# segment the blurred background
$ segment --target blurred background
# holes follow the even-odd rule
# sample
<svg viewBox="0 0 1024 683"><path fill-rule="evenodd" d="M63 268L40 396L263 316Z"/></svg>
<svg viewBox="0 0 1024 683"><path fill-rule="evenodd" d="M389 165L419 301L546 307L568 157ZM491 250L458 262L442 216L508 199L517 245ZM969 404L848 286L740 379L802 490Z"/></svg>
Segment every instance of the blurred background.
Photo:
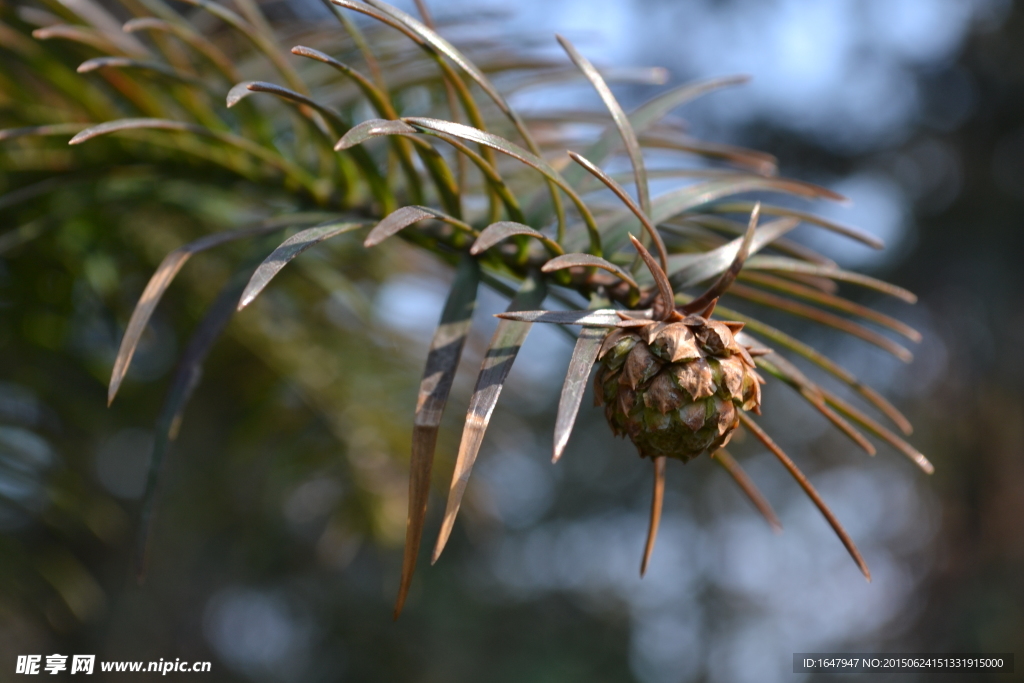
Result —
<svg viewBox="0 0 1024 683"><path fill-rule="evenodd" d="M429 6L452 39L510 38L540 55L563 59L553 35L561 32L601 65L665 67L671 83L736 73L752 75L749 85L710 95L677 113L698 137L759 148L780 158L781 174L826 185L853 199L853 206L814 206L821 214L872 232L888 243L881 253L800 229L793 235L839 262L907 287L922 298L914 307L861 294L860 300L910 323L925 335L906 365L859 341L783 318L777 320L888 396L916 425L911 441L936 464L929 478L885 445L870 459L842 438L787 388L770 381L764 402L766 427L813 480L864 553L875 580L867 585L823 519L769 453L748 439L733 448L781 516L786 531L776 537L722 471L705 459L669 468L665 515L649 574L638 576L650 498L650 468L626 441L615 439L588 398L563 461L549 464L555 406L571 345L558 331L534 329L505 389L448 551L433 568L422 558L404 615L392 623L404 535L410 426L421 365L452 274L440 262L401 243L366 253L355 238L307 253L247 312L236 316L209 361L166 467L147 582L139 587L128 569L156 416L177 358L213 292L207 283L226 274L232 248L191 261L158 310L117 402L106 408L106 381L125 323L149 275L168 250L224 221L233 206L230 186L196 197L171 182L149 187L150 209L120 210L120 193L137 193L141 175L106 188L102 205L72 186L40 208L1 209L0 259L0 680L12 679L16 654L95 653L102 660L213 660L212 681L637 681L641 683L789 681L794 652L1013 652L1024 658L1024 311L1024 5L1006 0L604 0L508 3L435 0ZM486 292L442 431L425 545L433 543L472 378L504 300ZM588 84L580 81L554 88L517 90L512 103L534 117L601 104ZM321 4L265 3L268 12L325 21ZM615 86L627 106L647 100L655 87ZM1009 675L964 674L948 680L1011 680ZM339 267L354 287L330 280Z"/></svg>

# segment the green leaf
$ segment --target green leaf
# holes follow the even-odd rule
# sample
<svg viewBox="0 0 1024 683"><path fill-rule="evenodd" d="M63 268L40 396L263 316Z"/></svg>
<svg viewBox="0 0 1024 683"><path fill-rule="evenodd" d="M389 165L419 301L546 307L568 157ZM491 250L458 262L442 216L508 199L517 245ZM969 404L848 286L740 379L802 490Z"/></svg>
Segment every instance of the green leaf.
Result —
<svg viewBox="0 0 1024 683"><path fill-rule="evenodd" d="M654 547L661 519L664 497L666 465L666 457L662 456L654 459L654 473L652 499L649 521L649 527L640 569L641 578L645 575L647 570Z"/></svg>
<svg viewBox="0 0 1024 683"><path fill-rule="evenodd" d="M913 360L913 355L908 349L884 336L847 319L790 299L740 284L734 284L728 293L734 296L814 321L825 326L840 330L881 348L908 364Z"/></svg>
<svg viewBox="0 0 1024 683"><path fill-rule="evenodd" d="M541 269L544 274L574 267L596 267L607 271L615 275L627 283L633 288L638 290L639 286L632 276L622 268L602 258L588 254L575 253L561 255L546 262Z"/></svg>
<svg viewBox="0 0 1024 683"><path fill-rule="evenodd" d="M773 352L766 355L755 358L755 364L794 388L817 410L859 446L869 454L873 456L876 452L874 446L857 430L845 420L833 411L826 403L820 387L811 381L794 365L777 353ZM749 336L741 333L740 338L749 338Z"/></svg>
<svg viewBox="0 0 1024 683"><path fill-rule="evenodd" d="M672 110L702 95L724 87L745 83L750 79L746 76L734 76L685 84L661 94L639 107L629 115L629 123L635 132L642 132L662 118ZM608 130L592 145L585 151L584 155L599 165L607 159L620 135L617 130ZM571 168L565 172L565 179L576 188L584 177L581 169Z"/></svg>
<svg viewBox="0 0 1024 683"><path fill-rule="evenodd" d="M595 362L603 340L608 334L608 330L584 327L577 340L565 378L556 415L552 462L557 462L562 455L567 444L581 404L582 398L586 388L591 370Z"/></svg>
<svg viewBox="0 0 1024 683"><path fill-rule="evenodd" d="M587 327L597 327L606 328L615 327L623 320L614 309L602 309L598 310L552 311L537 310L508 312L496 314L497 318L533 323L548 323L564 325L579 325Z"/></svg>
<svg viewBox="0 0 1024 683"><path fill-rule="evenodd" d="M475 236L477 232L472 227L460 220L454 218L432 208L420 206L406 206L398 209L387 216L374 227L364 241L364 246L369 247L375 246L407 227L425 219L433 219L445 222L460 230Z"/></svg>
<svg viewBox="0 0 1024 683"><path fill-rule="evenodd" d="M372 119L353 126L334 146L335 151L348 149L364 142L374 137L382 136L415 134L418 130L400 120Z"/></svg>
<svg viewBox="0 0 1024 683"><path fill-rule="evenodd" d="M188 85L201 87L206 89L206 84L201 80L187 74L178 71L159 62L149 62L123 57L100 57L87 60L79 65L76 70L79 74L84 74L104 68L133 69L152 72L173 80L179 81Z"/></svg>
<svg viewBox="0 0 1024 683"><path fill-rule="evenodd" d="M108 404L112 403L127 372L144 330L163 295L185 263L195 254L228 242L257 236L303 222L301 215L273 219L255 227L212 234L191 242L168 253L148 282L130 318L114 362L108 392Z"/></svg>
<svg viewBox="0 0 1024 683"><path fill-rule="evenodd" d="M671 273L670 279L676 288L683 288L692 286L722 273L734 262L744 243L745 237L741 237L713 250L700 254L681 254L670 257L669 262ZM795 228L800 222L796 219L780 219L758 227L754 232L749 247L749 254L755 254L778 238ZM745 262L748 268L751 259L749 258Z"/></svg>
<svg viewBox="0 0 1024 683"><path fill-rule="evenodd" d="M635 132L625 112L596 68L564 37L556 35L557 39L574 63L584 74L598 93L611 115L624 144L634 170L635 184L641 210L648 215L652 212L647 176L642 151Z"/></svg>
<svg viewBox="0 0 1024 683"><path fill-rule="evenodd" d="M180 0L185 3L205 10L223 21L252 43L256 48L266 56L293 89L305 95L309 94L308 89L275 40L264 32L259 30L236 13L225 7L210 0Z"/></svg>
<svg viewBox="0 0 1024 683"><path fill-rule="evenodd" d="M470 254L477 255L483 252L510 237L517 235L526 235L540 240L551 253L557 256L564 254L564 251L559 244L531 227L513 221L503 221L489 225L482 231L470 250Z"/></svg>
<svg viewBox="0 0 1024 683"><path fill-rule="evenodd" d="M247 276L247 271L243 270L232 278L224 287L196 329L180 359L156 424L154 443L142 506L135 552L135 567L137 577L141 580L145 573L148 543L151 533L160 476L164 460L172 444L176 439L187 403L201 379L202 366L211 349L231 319Z"/></svg>
<svg viewBox="0 0 1024 683"><path fill-rule="evenodd" d="M124 24L123 29L124 33L132 33L142 30L148 30L166 32L172 34L201 54L212 64L216 67L229 82L236 83L242 79L231 60L213 43L197 32L186 22L173 22L151 17L138 17L130 20Z"/></svg>
<svg viewBox="0 0 1024 683"><path fill-rule="evenodd" d="M747 268L758 270L765 270L805 274L849 282L893 296L911 304L916 303L917 299L916 295L903 288L865 275L831 267L822 266L780 256L757 256L748 260Z"/></svg>
<svg viewBox="0 0 1024 683"><path fill-rule="evenodd" d="M731 263L721 274L717 280L703 293L684 307L682 312L691 313L699 313L715 302L732 285L743 266L750 252L760 213L760 204L756 204L751 213L747 229Z"/></svg>
<svg viewBox="0 0 1024 683"><path fill-rule="evenodd" d="M450 144L474 163L484 176L486 182L502 201L510 218L518 222L524 220L517 201L491 163L454 137L437 131L426 131L431 135L439 138ZM391 135L409 135L421 133L420 129L409 126L403 121L389 121L381 119L375 119L358 124L336 144L335 149L346 149L376 136ZM445 167L441 173L447 183L451 173ZM436 158L440 159L440 155L428 145L428 149ZM424 158L429 171L433 166Z"/></svg>
<svg viewBox="0 0 1024 683"><path fill-rule="evenodd" d="M479 266L474 258L462 256L437 329L432 340L420 386L414 423L410 469L408 519L401 582L394 613L396 620L403 607L415 569L423 531L430 486L432 466L440 423L464 346L470 330L480 277Z"/></svg>
<svg viewBox="0 0 1024 683"><path fill-rule="evenodd" d="M62 123L60 124L54 124L5 129L0 129L0 142L23 137L34 137L53 136L73 134L77 133L88 127L88 124L74 123Z"/></svg>
<svg viewBox="0 0 1024 683"><path fill-rule="evenodd" d="M436 562L448 540L485 433L502 388L514 361L531 328L531 323L501 320L491 340L470 401L441 530L433 553L432 562ZM534 272L524 280L508 309L514 311L533 309L545 299L546 289L543 278Z"/></svg>
<svg viewBox="0 0 1024 683"><path fill-rule="evenodd" d="M275 151L263 147L243 137L221 131L216 131L196 124L173 120L152 118L128 118L105 122L88 128L75 135L69 142L68 145L77 145L102 135L135 130L162 130L188 133L211 138L249 153L296 180L314 196L320 195L316 180L305 169L286 159Z"/></svg>
<svg viewBox="0 0 1024 683"><path fill-rule="evenodd" d="M644 233L655 245L658 253L662 268L667 270L668 264L667 251L663 240L648 216L649 206L645 209L638 206L619 184L589 160L575 152L569 151L568 153L571 159L586 170L603 183L618 197L637 218L641 223L644 229ZM634 262L632 269L634 273L638 270L640 261L639 256Z"/></svg>
<svg viewBox="0 0 1024 683"><path fill-rule="evenodd" d="M736 412L745 427L775 455L824 516L868 581L872 580L870 572L864 560L856 546L845 530L803 473L772 439L743 411Z"/></svg>
<svg viewBox="0 0 1024 683"><path fill-rule="evenodd" d="M808 345L776 328L719 304L716 310L728 319L745 323L747 329L780 345L802 356L845 383L893 421L904 433L910 434L912 430L910 423L892 404L870 387L864 384L854 375L823 354ZM676 298L684 300L688 298L678 294Z"/></svg>
<svg viewBox="0 0 1024 683"><path fill-rule="evenodd" d="M782 524L770 504L739 464L724 448L711 454L711 458L720 464L734 480L776 533L782 533Z"/></svg>
<svg viewBox="0 0 1024 683"><path fill-rule="evenodd" d="M884 243L875 236L861 230L834 222L811 213L784 207L762 204L761 209L761 214L793 217L805 222L853 239L875 249L884 249ZM753 207L753 202L730 202L711 205L706 211L717 213L740 213L749 214Z"/></svg>
<svg viewBox="0 0 1024 683"><path fill-rule="evenodd" d="M306 250L326 239L364 227L366 223L346 221L333 221L325 224L305 229L288 238L267 257L256 269L246 287L238 303L238 310L242 310L252 302L278 273L291 261Z"/></svg>
<svg viewBox="0 0 1024 683"><path fill-rule="evenodd" d="M868 320L891 330L916 343L920 343L922 339L921 333L902 322L875 310L840 297L779 277L763 273L747 271L741 274L740 279L773 289Z"/></svg>
<svg viewBox="0 0 1024 683"><path fill-rule="evenodd" d="M924 472L928 474L934 474L934 467L926 457L905 441L875 421L828 390L822 389L822 393L826 401L840 412L859 424L868 431L893 446L907 457Z"/></svg>
<svg viewBox="0 0 1024 683"><path fill-rule="evenodd" d="M119 53L124 51L122 47L112 40L110 35L94 29L76 25L54 25L37 29L32 32L33 39L42 40L49 40L58 39L86 45L102 52L109 53L114 52ZM146 51L134 53L139 56L147 55Z"/></svg>
<svg viewBox="0 0 1024 683"><path fill-rule="evenodd" d="M556 170L542 158L497 135L461 124L423 117L410 117L403 120L408 123L427 132L437 132L468 140L503 153L514 158L535 169L560 188L570 197L586 224L590 238L591 252L597 256L601 255L600 235L593 217L589 209L576 192L570 187Z"/></svg>

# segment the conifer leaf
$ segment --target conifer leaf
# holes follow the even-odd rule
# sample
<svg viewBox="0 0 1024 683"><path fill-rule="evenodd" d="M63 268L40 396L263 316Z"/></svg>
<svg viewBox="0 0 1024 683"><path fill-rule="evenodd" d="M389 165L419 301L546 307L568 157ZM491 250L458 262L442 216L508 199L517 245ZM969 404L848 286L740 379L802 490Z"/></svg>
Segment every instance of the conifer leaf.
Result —
<svg viewBox="0 0 1024 683"><path fill-rule="evenodd" d="M229 82L236 83L242 79L231 60L213 43L193 29L187 22L173 22L153 17L136 17L126 22L123 27L124 33L132 33L144 30L167 32L172 34L187 44L217 67Z"/></svg>
<svg viewBox="0 0 1024 683"><path fill-rule="evenodd" d="M666 464L666 457L662 456L654 459L654 475L651 510L650 511L649 526L640 572L641 578L645 575L651 558L660 524L664 499L664 495Z"/></svg>
<svg viewBox="0 0 1024 683"><path fill-rule="evenodd" d="M460 118L458 94L451 80L443 79L443 83L449 112L451 120L458 122ZM425 26L431 30L436 31L436 25L424 0L415 0L416 6ZM466 160L464 156L459 156L456 161L458 185L463 188L466 183ZM509 216L514 220L518 217Z"/></svg>
<svg viewBox="0 0 1024 683"><path fill-rule="evenodd" d="M185 263L195 254L231 241L257 236L303 222L302 216L295 216L283 221L279 218L268 221L261 225L251 228L215 233L196 240L168 253L149 280L129 320L114 362L108 392L108 404L112 403L126 374L146 326L163 295Z"/></svg>
<svg viewBox="0 0 1024 683"><path fill-rule="evenodd" d="M240 298L238 305L238 310L245 308L258 296L269 283L289 262L308 249L325 240L366 226L366 223L346 221L333 221L325 224L308 228L288 238L279 246L257 267Z"/></svg>
<svg viewBox="0 0 1024 683"><path fill-rule="evenodd" d="M876 249L884 249L884 242L870 233L829 220L815 214L786 207L777 206L761 203L761 213L766 215L783 216L797 218L803 222L811 224L850 238ZM711 205L706 211L718 213L740 213L749 214L753 207L754 202L728 202Z"/></svg>
<svg viewBox="0 0 1024 683"><path fill-rule="evenodd" d="M454 147L480 170L489 186L499 197L505 206L511 220L519 222L525 220L516 199L494 167L486 160L455 137L433 130L430 134L443 140ZM423 132L402 121L389 121L378 119L358 124L335 145L336 150L345 149L364 142L371 137L389 135L414 135ZM440 171L435 176L442 175L441 182L450 183L453 188L452 192L457 192L457 187L450 178L450 173L437 151L424 142L429 153L439 160L433 164L429 158L424 158L424 162L430 170L437 166Z"/></svg>
<svg viewBox="0 0 1024 683"><path fill-rule="evenodd" d="M748 271L740 275L741 279L819 304L868 320L893 331L916 343L923 341L921 333L902 322L875 310L838 296L820 291L808 286L779 277L763 273Z"/></svg>
<svg viewBox="0 0 1024 683"><path fill-rule="evenodd" d="M639 285L630 274L620 267L602 258L588 254L574 253L561 255L546 262L541 270L546 273L574 267L594 267L603 269L617 276L635 289L639 289Z"/></svg>
<svg viewBox="0 0 1024 683"><path fill-rule="evenodd" d="M0 129L0 142L23 137L35 137L54 136L71 134L75 134L88 127L88 124L72 123L54 124L4 129Z"/></svg>
<svg viewBox="0 0 1024 683"><path fill-rule="evenodd" d="M651 221L657 225L685 212L704 206L720 198L741 193L757 191L780 192L810 199L823 198L841 202L846 201L844 197L826 188L803 182L789 179L745 174L736 174L729 177L699 182L676 189L660 195L652 200ZM608 236L610 244L617 244L632 222L632 218L623 213L619 218L611 221L602 229L602 233Z"/></svg>
<svg viewBox="0 0 1024 683"><path fill-rule="evenodd" d="M742 239L730 265L724 270L714 284L698 297L683 308L681 312L690 313L699 313L709 306L713 306L719 297L730 288L743 266L751 250L760 213L760 206L758 202L751 212L748 227Z"/></svg>
<svg viewBox="0 0 1024 683"><path fill-rule="evenodd" d="M700 245L710 245L710 249L720 247L725 241L718 233L724 233L732 236L745 234L746 224L721 216L708 213L687 213L670 220L658 226L663 230L683 237ZM802 244L781 236L772 242L772 247L782 254L821 265L837 266L835 261ZM835 283L819 279L823 282Z"/></svg>
<svg viewBox="0 0 1024 683"><path fill-rule="evenodd" d="M296 46L291 49L292 54L309 58L330 66L351 79L379 114L387 119L397 120L398 116L394 109L386 92L377 87L373 82L357 70L337 60L323 52L307 46Z"/></svg>
<svg viewBox="0 0 1024 683"><path fill-rule="evenodd" d="M687 153L717 161L723 161L731 165L746 169L760 177L773 177L777 172L777 158L770 154L742 147L702 140L672 131L661 131L657 132L648 132L641 136L640 141L646 147Z"/></svg>
<svg viewBox="0 0 1024 683"><path fill-rule="evenodd" d="M837 410L877 437L888 443L902 453L927 474L934 474L934 467L927 457L905 441L872 419L831 392L825 389L821 389L821 393L826 401Z"/></svg>
<svg viewBox="0 0 1024 683"><path fill-rule="evenodd" d="M823 198L841 202L846 200L843 196L825 188L808 183L784 178L767 177L752 175L742 175L732 178L711 180L683 187L659 196L653 200L652 219L656 224L681 213L703 205L725 196L754 191L766 191L781 192L811 199Z"/></svg>
<svg viewBox="0 0 1024 683"><path fill-rule="evenodd" d="M654 307L660 312L659 318L666 321L674 312L674 294L672 286L664 270L655 262L653 256L631 233L629 238L639 255L646 265L655 282L659 295L659 304Z"/></svg>
<svg viewBox="0 0 1024 683"><path fill-rule="evenodd" d="M432 557L432 563L437 561L448 540L485 433L502 388L514 361L531 328L530 323L502 319L491 340L471 398L451 484L443 522ZM546 295L546 287L543 279L538 273L531 273L522 283L508 310L515 311L533 309L543 301Z"/></svg>
<svg viewBox="0 0 1024 683"><path fill-rule="evenodd" d="M570 197L586 224L591 245L591 253L596 256L601 256L601 238L594 218L589 208L553 167L541 157L497 135L461 124L423 117L408 117L403 120L419 129L429 132L436 132L467 140L503 153L514 158L535 169L560 188Z"/></svg>
<svg viewBox="0 0 1024 683"><path fill-rule="evenodd" d="M432 340L419 390L415 417L410 468L408 519L401 582L393 617L398 618L404 605L415 569L422 536L429 494L432 467L439 427L463 348L470 330L480 277L480 269L475 259L462 256L437 329Z"/></svg>
<svg viewBox="0 0 1024 683"><path fill-rule="evenodd" d="M457 216L461 216L459 189L442 157L434 149L424 142L415 138L393 137L391 143L401 165L414 203L422 203L421 181L411 157L410 144L414 146L436 185L446 209ZM292 47L291 53L324 63L342 73L354 82L380 116L388 120L398 120L398 115L385 88L381 89L358 71L318 50L303 46ZM376 61L355 26L342 14L342 22L357 41L372 69ZM409 126L407 130L393 130L398 133L415 133ZM338 152L342 141L338 141L334 150ZM328 6L333 10L337 10L336 6L328 2Z"/></svg>
<svg viewBox="0 0 1024 683"><path fill-rule="evenodd" d="M531 150L536 154L540 152L528 130L517 114L485 74L459 50L435 31L405 12L380 0L367 0L367 4L392 17L401 23L425 42L434 50L449 58L469 75L487 94L516 127Z"/></svg>
<svg viewBox="0 0 1024 683"><path fill-rule="evenodd" d="M670 77L669 71L661 67L625 67L603 66L598 70L606 82L639 85L664 85ZM559 64L552 62L549 67L537 73L524 76L504 88L506 96L518 93L527 89L555 85L562 82L579 80L583 76L576 67L560 68ZM543 113L539 117L528 114L523 117L527 122L532 122L544 117Z"/></svg>
<svg viewBox="0 0 1024 683"><path fill-rule="evenodd" d="M747 267L756 270L767 270L791 273L800 273L848 282L884 293L912 304L917 302L917 296L901 287L858 273L848 271L838 268L822 266L780 256L758 256L748 260Z"/></svg>
<svg viewBox="0 0 1024 683"><path fill-rule="evenodd" d="M569 157L603 183L618 197L637 218L641 223L644 229L644 233L654 244L658 253L662 269L668 269L668 257L665 245L659 233L648 217L649 206L647 210L639 207L618 183L589 160L575 152L569 151ZM638 269L634 267L634 272Z"/></svg>
<svg viewBox="0 0 1024 683"><path fill-rule="evenodd" d="M412 34L436 55L439 66L450 69L441 55L449 58L463 70L488 95L501 111L512 123L532 154L539 157L541 151L527 127L518 114L508 103L482 70L453 45L428 26L401 10L380 0L368 0L368 4ZM463 82L455 73L450 73L445 81L459 92L459 97L472 123L479 129L485 128L478 109ZM553 178L546 176L546 182L555 210L559 227L559 242L564 231L564 210ZM336 4L357 9L356 4L339 0ZM593 219L588 221L586 209L580 209L589 228ZM595 254L600 255L599 241L595 245Z"/></svg>
<svg viewBox="0 0 1024 683"><path fill-rule="evenodd" d="M563 325L580 325L586 327L616 327L622 320L615 309L600 309L598 310L559 311L546 311L542 310L528 311L507 312L496 314L497 318L533 323L549 323ZM651 321L646 319L645 324Z"/></svg>
<svg viewBox="0 0 1024 683"><path fill-rule="evenodd" d="M476 143L490 148L512 157L537 170L547 177L558 182L564 182L558 172L546 161L541 157L498 135L463 124L425 117L407 117L402 120L416 128L431 132L439 132Z"/></svg>
<svg viewBox="0 0 1024 683"><path fill-rule="evenodd" d="M40 40L64 40L88 46L105 53L122 53L122 49L103 32L87 27L75 25L67 25L59 24L36 29L32 33L33 38Z"/></svg>
<svg viewBox="0 0 1024 683"><path fill-rule="evenodd" d="M364 246L373 247L407 227L425 219L433 219L445 222L458 229L476 236L476 231L469 225L442 212L428 207L418 206L407 206L395 210L376 225L367 236L364 242Z"/></svg>
<svg viewBox="0 0 1024 683"><path fill-rule="evenodd" d="M241 16L220 4L206 0L180 0L185 3L205 10L223 21L252 43L259 51L263 53L285 79L291 88L305 95L309 94L306 85L294 68L289 62L274 38L259 30Z"/></svg>
<svg viewBox="0 0 1024 683"><path fill-rule="evenodd" d="M804 357L839 379L871 403L897 425L904 433L909 434L912 429L908 420L890 403L870 387L864 384L854 375L820 352L780 330L732 309L719 305L717 309L721 314L729 319L745 323L746 329L764 337Z"/></svg>
<svg viewBox="0 0 1024 683"><path fill-rule="evenodd" d="M782 533L782 524L770 504L740 465L725 449L720 449L711 454L711 458L721 465L737 484L755 507L762 515L775 533Z"/></svg>
<svg viewBox="0 0 1024 683"><path fill-rule="evenodd" d="M335 134L346 131L349 127L346 121L336 112L305 95L275 84L261 81L245 81L232 87L229 92L226 99L226 107L231 108L251 93L269 93L293 103L311 108L328 120L334 130Z"/></svg>
<svg viewBox="0 0 1024 683"><path fill-rule="evenodd" d="M745 235L715 249L701 254L685 254L675 255L669 258L670 280L679 289L692 286L724 272L740 253L746 237ZM757 227L751 237L748 250L751 255L756 253L796 227L800 221L792 218L784 218ZM749 266L750 258L746 258L743 264Z"/></svg>
<svg viewBox="0 0 1024 683"><path fill-rule="evenodd" d="M560 35L555 36L574 63L584 74L598 93L609 112L626 148L627 154L633 167L636 189L640 208L646 216L651 214L651 206L648 182L642 151L636 134L627 116L601 75L588 59L578 52L571 42Z"/></svg>
<svg viewBox="0 0 1024 683"><path fill-rule="evenodd" d="M757 289L740 284L734 284L728 292L732 295L756 303L808 319L823 325L840 330L885 350L907 364L913 360L913 354L903 346L876 332L847 319L808 305Z"/></svg>
<svg viewBox="0 0 1024 683"><path fill-rule="evenodd" d="M167 119L147 118L127 118L105 122L82 130L69 141L69 145L81 144L98 136L133 130L162 130L189 133L213 139L251 154L294 179L315 196L317 183L308 171L282 156L274 150L269 149L238 135L217 130L213 130L197 124Z"/></svg>
<svg viewBox="0 0 1024 683"><path fill-rule="evenodd" d="M477 255L483 252L510 237L517 235L526 235L541 241L547 250L556 256L564 255L564 251L559 244L536 230L524 224L510 221L502 221L491 224L481 231L479 236L470 249L470 254Z"/></svg>
<svg viewBox="0 0 1024 683"><path fill-rule="evenodd" d="M200 134L211 132L199 125L180 121L150 118L129 118L106 122L87 128L76 135L69 141L69 145L81 144L97 136L128 130L143 129L155 129L188 132Z"/></svg>
<svg viewBox="0 0 1024 683"><path fill-rule="evenodd" d="M70 11L115 43L127 54L143 57L150 53L136 37L124 34L118 21L109 11L100 4L91 0L62 0L61 4L65 9Z"/></svg>
<svg viewBox="0 0 1024 683"><path fill-rule="evenodd" d="M629 121L634 131L638 133L645 130L676 108L702 95L727 86L742 84L750 79L746 76L734 76L685 84L661 94L639 107L629 115ZM617 130L607 130L594 144L587 148L583 155L597 164L601 164L607 159L620 135ZM573 186L578 186L584 177L582 169L570 168L565 171L565 179Z"/></svg>
<svg viewBox="0 0 1024 683"><path fill-rule="evenodd" d="M811 405L866 452L873 457L876 453L875 448L862 434L828 406L820 387L809 379L794 365L778 353L770 352L754 359L756 365L795 388Z"/></svg>
<svg viewBox="0 0 1024 683"><path fill-rule="evenodd" d="M565 378L557 410L554 437L552 463L557 462L561 457L567 444L581 404L582 398L587 386L591 370L595 362L603 340L608 335L606 330L584 327L580 333L573 351Z"/></svg>
<svg viewBox="0 0 1024 683"><path fill-rule="evenodd" d="M870 572L858 549L841 524L806 477L795 464L769 436L744 411L737 411L740 421L759 441L775 455L824 516L847 550L867 580L871 580Z"/></svg>
<svg viewBox="0 0 1024 683"><path fill-rule="evenodd" d="M166 455L177 437L186 407L201 378L203 364L210 351L232 317L241 292L249 273L244 270L230 279L213 303L196 329L179 361L155 427L154 441L142 506L134 556L136 576L141 583L145 575L148 545L151 534L161 472Z"/></svg>
<svg viewBox="0 0 1024 683"><path fill-rule="evenodd" d="M81 75L105 68L130 69L153 72L170 79L194 86L205 87L205 83L199 79L173 69L164 64L157 62L142 61L125 57L99 57L87 60L79 65L76 70Z"/></svg>
<svg viewBox="0 0 1024 683"><path fill-rule="evenodd" d="M417 130L403 121L398 120L372 119L352 127L334 146L336 151L344 150L360 144L374 137L392 135L404 135L415 134Z"/></svg>

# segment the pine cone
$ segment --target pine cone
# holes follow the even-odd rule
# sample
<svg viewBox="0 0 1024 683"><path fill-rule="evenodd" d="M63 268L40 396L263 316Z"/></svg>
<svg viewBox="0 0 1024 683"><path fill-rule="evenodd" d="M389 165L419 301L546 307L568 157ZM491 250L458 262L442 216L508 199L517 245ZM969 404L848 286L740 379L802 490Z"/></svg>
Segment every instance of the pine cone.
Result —
<svg viewBox="0 0 1024 683"><path fill-rule="evenodd" d="M690 315L679 322L657 323L638 329L615 329L606 337L599 354L600 367L595 377L596 404L604 405L606 417L615 435L628 435L643 457L655 458L663 456L689 461L706 451L713 451L727 444L739 422L738 410L759 412L762 379L754 369L754 364L746 348L736 341L734 334L743 324L709 320L698 315Z"/></svg>

